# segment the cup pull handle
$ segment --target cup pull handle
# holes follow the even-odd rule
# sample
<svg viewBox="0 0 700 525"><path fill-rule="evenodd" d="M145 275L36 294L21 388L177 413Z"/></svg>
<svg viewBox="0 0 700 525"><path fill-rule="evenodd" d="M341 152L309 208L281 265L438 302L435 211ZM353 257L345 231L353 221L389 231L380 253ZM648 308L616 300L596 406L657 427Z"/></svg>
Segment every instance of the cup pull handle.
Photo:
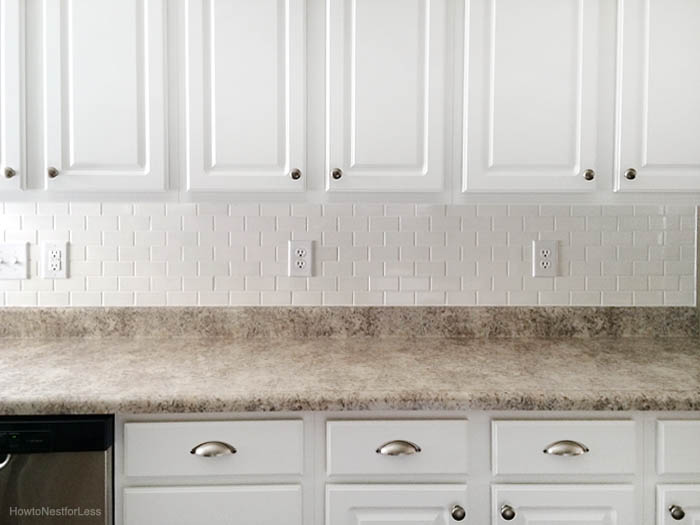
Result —
<svg viewBox="0 0 700 525"><path fill-rule="evenodd" d="M542 451L546 454L557 456L563 456L567 457L572 456L579 456L589 452L589 448L583 444L572 440L560 440L549 445Z"/></svg>
<svg viewBox="0 0 700 525"><path fill-rule="evenodd" d="M238 451L233 446L227 443L219 441L210 441L199 444L190 451L191 454L202 457L220 457L234 454Z"/></svg>
<svg viewBox="0 0 700 525"><path fill-rule="evenodd" d="M385 456L391 456L412 455L421 452L421 448L417 445L411 442L403 440L395 440L385 443L375 450L377 453Z"/></svg>

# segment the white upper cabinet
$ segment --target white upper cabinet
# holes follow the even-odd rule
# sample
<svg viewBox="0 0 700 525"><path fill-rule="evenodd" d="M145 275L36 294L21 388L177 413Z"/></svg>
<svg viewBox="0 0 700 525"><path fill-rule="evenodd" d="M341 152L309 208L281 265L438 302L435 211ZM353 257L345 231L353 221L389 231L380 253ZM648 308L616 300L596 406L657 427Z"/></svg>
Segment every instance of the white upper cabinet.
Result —
<svg viewBox="0 0 700 525"><path fill-rule="evenodd" d="M466 11L463 191L518 192L526 191L549 192L590 191L596 188L595 172L599 167L597 147L598 117L598 48L599 6L596 0L471 0Z"/></svg>
<svg viewBox="0 0 700 525"><path fill-rule="evenodd" d="M23 8L24 0L0 0L0 191L21 189L25 180L23 143L24 133L23 102L24 98L23 85Z"/></svg>
<svg viewBox="0 0 700 525"><path fill-rule="evenodd" d="M696 0L625 0L622 16L621 58L618 97L618 156L616 160L616 189L620 191L679 191L700 190L700 66L700 3Z"/></svg>
<svg viewBox="0 0 700 525"><path fill-rule="evenodd" d="M188 190L271 191L302 191L305 187L306 136L305 85L305 0L191 0L186 3L185 23L187 35L187 147Z"/></svg>
<svg viewBox="0 0 700 525"><path fill-rule="evenodd" d="M114 191L162 190L165 186L165 168L164 13L164 0L44 0L45 56L44 89L45 95L46 187L51 190Z"/></svg>
<svg viewBox="0 0 700 525"><path fill-rule="evenodd" d="M327 158L326 188L332 191L436 191L442 190L445 166L446 47L447 18L446 13L447 0L327 0Z"/></svg>

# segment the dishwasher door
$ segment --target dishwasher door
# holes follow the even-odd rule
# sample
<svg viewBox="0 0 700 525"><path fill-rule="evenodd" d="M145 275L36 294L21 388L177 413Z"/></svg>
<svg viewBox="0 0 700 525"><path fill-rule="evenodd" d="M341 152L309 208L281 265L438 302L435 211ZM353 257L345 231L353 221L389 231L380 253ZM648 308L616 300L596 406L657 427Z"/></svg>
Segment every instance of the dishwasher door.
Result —
<svg viewBox="0 0 700 525"><path fill-rule="evenodd" d="M86 419L80 419L80 424L71 428L69 420L26 420L21 423L0 419L0 525L111 525L113 521L112 510L113 495L112 486L112 436L100 436L100 423L95 426L85 425ZM108 433L112 427L110 423L104 430Z"/></svg>

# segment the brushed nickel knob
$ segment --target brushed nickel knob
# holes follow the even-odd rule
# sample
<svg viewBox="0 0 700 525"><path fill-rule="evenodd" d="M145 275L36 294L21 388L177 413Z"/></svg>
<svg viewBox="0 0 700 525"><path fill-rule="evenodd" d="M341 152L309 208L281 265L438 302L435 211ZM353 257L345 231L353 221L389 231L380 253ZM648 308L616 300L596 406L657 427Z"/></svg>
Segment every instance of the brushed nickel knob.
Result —
<svg viewBox="0 0 700 525"><path fill-rule="evenodd" d="M635 180L637 176L637 172L635 168L631 168L627 170L626 171L624 175L627 180Z"/></svg>
<svg viewBox="0 0 700 525"><path fill-rule="evenodd" d="M466 512L464 508L462 506L458 505L454 505L451 511L451 517L456 521L463 521L466 517Z"/></svg>
<svg viewBox="0 0 700 525"><path fill-rule="evenodd" d="M669 507L669 511L671 516L674 520L681 520L685 517L685 513L682 507L676 505L672 505Z"/></svg>
<svg viewBox="0 0 700 525"><path fill-rule="evenodd" d="M16 171L14 169L10 167L6 167L4 171L4 176L9 179L14 177L16 175Z"/></svg>
<svg viewBox="0 0 700 525"><path fill-rule="evenodd" d="M595 179L595 175L596 175L595 171L591 169L588 169L584 171L583 175L585 180L587 181L591 181Z"/></svg>
<svg viewBox="0 0 700 525"><path fill-rule="evenodd" d="M342 170L338 168L332 170L331 175L333 179L338 180L342 178L343 174Z"/></svg>
<svg viewBox="0 0 700 525"><path fill-rule="evenodd" d="M59 170L54 167L49 167L47 171L49 178L56 178L59 174Z"/></svg>
<svg viewBox="0 0 700 525"><path fill-rule="evenodd" d="M516 514L515 510L509 505L505 504L501 507L500 512L500 514L503 519L507 521L510 521L514 519L516 515Z"/></svg>
<svg viewBox="0 0 700 525"><path fill-rule="evenodd" d="M302 172L298 169L294 169L290 172L290 176L293 180L297 180L301 179L302 175Z"/></svg>

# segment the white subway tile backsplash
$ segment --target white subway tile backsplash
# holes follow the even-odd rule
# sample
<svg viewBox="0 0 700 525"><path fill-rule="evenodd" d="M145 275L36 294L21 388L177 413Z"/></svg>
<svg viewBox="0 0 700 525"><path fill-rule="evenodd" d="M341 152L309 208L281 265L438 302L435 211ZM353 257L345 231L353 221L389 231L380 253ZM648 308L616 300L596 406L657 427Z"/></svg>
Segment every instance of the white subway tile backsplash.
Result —
<svg viewBox="0 0 700 525"><path fill-rule="evenodd" d="M395 203L334 204L243 203L18 203L3 203L0 231L5 242L31 242L31 280L1 282L0 303L8 306L321 305L691 305L695 303L695 264L696 212L692 206L625 205L619 206L575 205L447 205ZM35 243L45 239L70 239L71 278L64 281L43 280L37 276L39 250ZM540 279L531 278L531 241L538 239L558 240L560 251L560 277ZM306 239L316 242L315 275L309 279L287 277L287 240Z"/></svg>

